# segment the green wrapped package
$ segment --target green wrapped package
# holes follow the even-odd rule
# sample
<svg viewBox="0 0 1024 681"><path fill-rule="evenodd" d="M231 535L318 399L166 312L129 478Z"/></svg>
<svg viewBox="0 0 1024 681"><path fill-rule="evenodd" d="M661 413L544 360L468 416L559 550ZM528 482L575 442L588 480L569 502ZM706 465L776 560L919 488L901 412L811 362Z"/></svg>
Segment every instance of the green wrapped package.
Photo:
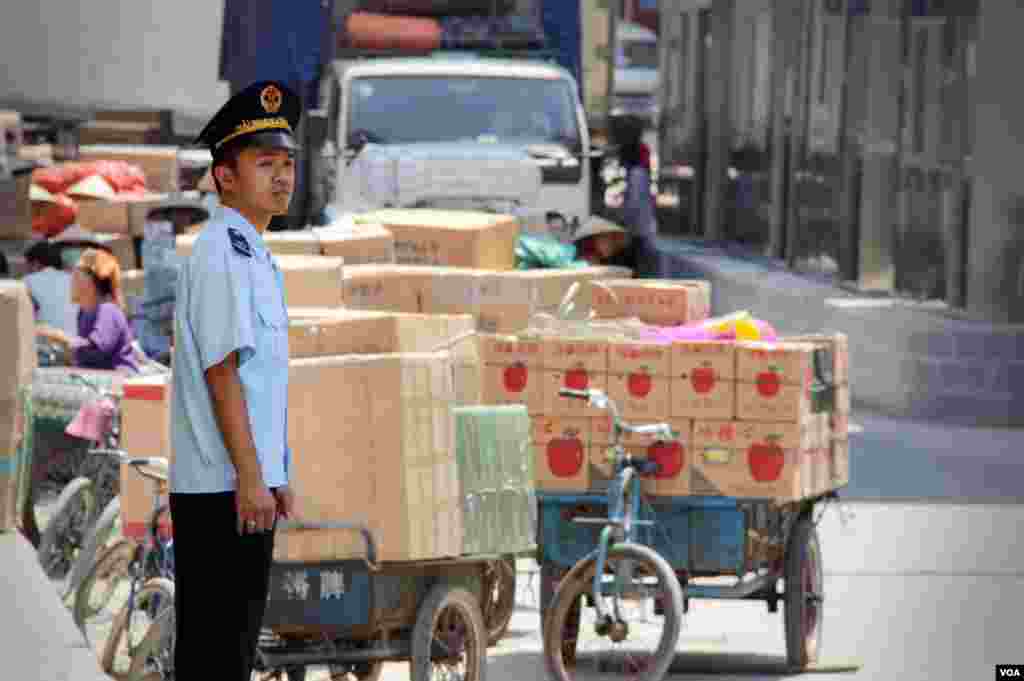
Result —
<svg viewBox="0 0 1024 681"><path fill-rule="evenodd" d="M504 406L476 406L455 408L456 452L463 512L464 550L465 554L499 554L529 551L535 548L536 504L533 451L530 443L531 423L526 407L521 405Z"/></svg>

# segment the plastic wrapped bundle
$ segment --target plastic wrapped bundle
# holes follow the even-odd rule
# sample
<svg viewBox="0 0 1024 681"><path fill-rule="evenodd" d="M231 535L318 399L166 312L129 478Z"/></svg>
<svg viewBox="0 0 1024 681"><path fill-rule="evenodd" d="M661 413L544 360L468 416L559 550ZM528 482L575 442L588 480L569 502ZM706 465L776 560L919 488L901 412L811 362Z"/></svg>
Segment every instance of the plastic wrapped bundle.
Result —
<svg viewBox="0 0 1024 681"><path fill-rule="evenodd" d="M503 48L510 49L541 49L547 45L543 28L534 17L518 15L499 17L478 16L468 17L449 16L440 20L441 28L441 46L445 49Z"/></svg>
<svg viewBox="0 0 1024 681"><path fill-rule="evenodd" d="M361 9L370 12L377 12L389 14L404 14L422 16L489 15L487 14L506 15L516 10L515 0L362 0Z"/></svg>
<svg viewBox="0 0 1024 681"><path fill-rule="evenodd" d="M455 408L456 453L463 506L464 552L468 554L493 553L513 553L530 550L535 546L536 506L533 451L530 442L530 420L525 405L508 406L479 406Z"/></svg>

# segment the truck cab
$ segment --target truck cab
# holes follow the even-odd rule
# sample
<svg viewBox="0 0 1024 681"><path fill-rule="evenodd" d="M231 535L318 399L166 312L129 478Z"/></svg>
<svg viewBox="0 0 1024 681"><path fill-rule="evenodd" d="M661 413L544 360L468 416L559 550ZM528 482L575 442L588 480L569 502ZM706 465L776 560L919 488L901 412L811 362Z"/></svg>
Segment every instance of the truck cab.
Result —
<svg viewBox="0 0 1024 681"><path fill-rule="evenodd" d="M540 61L448 55L419 57L383 58L335 61L333 72L334 88L329 119L336 128L333 141L339 151L333 190L328 189L334 211L343 215L386 207L467 207L513 213L570 230L590 215L590 143L587 124L576 82L564 68Z"/></svg>

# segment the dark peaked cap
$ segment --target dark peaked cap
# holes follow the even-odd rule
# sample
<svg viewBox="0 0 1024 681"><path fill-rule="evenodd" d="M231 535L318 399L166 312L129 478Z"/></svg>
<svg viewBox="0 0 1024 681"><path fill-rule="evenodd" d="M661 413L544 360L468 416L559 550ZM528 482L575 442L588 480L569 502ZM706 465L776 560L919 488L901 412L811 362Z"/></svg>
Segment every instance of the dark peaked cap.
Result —
<svg viewBox="0 0 1024 681"><path fill-rule="evenodd" d="M216 113L196 139L196 144L208 147L215 158L229 142L243 146L265 146L289 149L297 149L293 134L301 115L301 101L296 94L279 82L271 81L260 81L249 86L235 95Z"/></svg>

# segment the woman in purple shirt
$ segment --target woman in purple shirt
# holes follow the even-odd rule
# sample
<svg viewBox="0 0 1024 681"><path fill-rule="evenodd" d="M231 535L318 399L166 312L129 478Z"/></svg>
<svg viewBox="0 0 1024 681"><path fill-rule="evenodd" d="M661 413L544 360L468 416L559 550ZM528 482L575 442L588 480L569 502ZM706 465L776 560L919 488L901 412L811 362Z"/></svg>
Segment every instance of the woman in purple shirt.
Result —
<svg viewBox="0 0 1024 681"><path fill-rule="evenodd" d="M112 255L103 250L90 248L83 252L73 272L71 284L72 301L80 307L77 322L77 336L71 337L56 330L48 330L46 335L70 347L74 365L83 368L105 370L117 370L135 373L139 370L132 345L134 338L124 311L124 303L120 280L121 276L120 265Z"/></svg>

